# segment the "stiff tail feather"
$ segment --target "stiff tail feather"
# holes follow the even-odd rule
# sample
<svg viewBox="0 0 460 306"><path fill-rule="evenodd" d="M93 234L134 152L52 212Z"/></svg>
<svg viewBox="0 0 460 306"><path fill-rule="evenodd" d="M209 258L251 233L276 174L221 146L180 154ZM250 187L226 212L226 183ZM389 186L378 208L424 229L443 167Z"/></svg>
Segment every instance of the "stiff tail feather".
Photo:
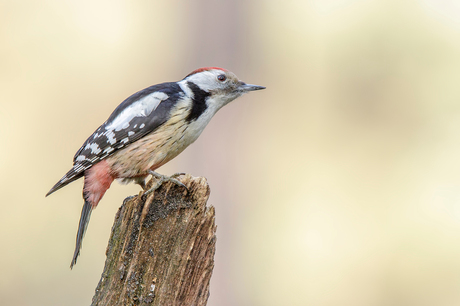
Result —
<svg viewBox="0 0 460 306"><path fill-rule="evenodd" d="M58 190L62 188L72 182L80 178L84 175L84 172L76 173L75 174L74 169L71 169L63 178L62 176L61 180L56 183L45 196L46 197Z"/></svg>
<svg viewBox="0 0 460 306"><path fill-rule="evenodd" d="M72 261L70 266L71 270L76 263L78 256L79 256L83 238L90 220L91 213L93 209L93 207L86 199L82 209L81 214L78 230L76 238L76 245Z"/></svg>

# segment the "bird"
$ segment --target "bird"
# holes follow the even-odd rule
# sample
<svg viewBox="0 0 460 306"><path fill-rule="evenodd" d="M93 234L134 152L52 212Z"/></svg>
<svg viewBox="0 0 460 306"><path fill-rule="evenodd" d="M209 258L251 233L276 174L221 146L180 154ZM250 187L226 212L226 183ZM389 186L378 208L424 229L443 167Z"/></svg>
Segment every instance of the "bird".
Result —
<svg viewBox="0 0 460 306"><path fill-rule="evenodd" d="M77 261L91 214L115 179L123 183L135 182L145 190L146 186L145 180L149 175L157 179L157 183L145 192L152 192L164 182L169 181L186 188L177 178L177 174L169 176L158 174L155 170L170 161L196 140L219 109L242 95L253 91L266 89L262 86L247 84L241 80L233 73L220 67L205 67L194 70L179 82L166 82L148 87L133 94L118 105L108 118L83 144L73 157L73 167L46 193L46 197L77 179L84 177L83 196L84 201L77 232L75 249L70 266L71 270Z"/></svg>

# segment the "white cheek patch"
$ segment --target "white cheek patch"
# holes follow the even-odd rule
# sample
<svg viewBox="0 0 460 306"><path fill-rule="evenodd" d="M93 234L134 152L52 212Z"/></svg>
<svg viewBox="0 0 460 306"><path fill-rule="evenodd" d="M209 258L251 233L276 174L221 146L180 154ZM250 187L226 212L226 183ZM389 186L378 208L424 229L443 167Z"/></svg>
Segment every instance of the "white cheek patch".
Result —
<svg viewBox="0 0 460 306"><path fill-rule="evenodd" d="M224 73L223 71L209 70L211 71L205 71L194 74L186 78L186 80L195 83L201 89L208 92L213 89L215 89L222 85L222 84L218 83L217 78L218 75Z"/></svg>
<svg viewBox="0 0 460 306"><path fill-rule="evenodd" d="M121 112L110 124L105 127L106 130L112 130L119 131L128 127L131 120L136 117L147 117L157 108L161 101L166 100L169 96L162 92L156 92L144 97L133 103L128 107Z"/></svg>

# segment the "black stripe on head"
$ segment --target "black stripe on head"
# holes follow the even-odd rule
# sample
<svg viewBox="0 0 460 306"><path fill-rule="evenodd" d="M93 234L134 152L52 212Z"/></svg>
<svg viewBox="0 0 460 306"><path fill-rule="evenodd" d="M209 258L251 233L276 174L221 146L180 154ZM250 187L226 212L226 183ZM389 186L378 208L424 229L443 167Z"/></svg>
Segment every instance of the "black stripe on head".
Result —
<svg viewBox="0 0 460 306"><path fill-rule="evenodd" d="M200 115L204 113L206 111L207 107L206 100L210 95L211 94L207 92L198 87L195 83L191 82L187 82L188 87L192 90L193 94L193 102L191 110L189 114L186 119L187 123L188 122L195 120L200 117Z"/></svg>

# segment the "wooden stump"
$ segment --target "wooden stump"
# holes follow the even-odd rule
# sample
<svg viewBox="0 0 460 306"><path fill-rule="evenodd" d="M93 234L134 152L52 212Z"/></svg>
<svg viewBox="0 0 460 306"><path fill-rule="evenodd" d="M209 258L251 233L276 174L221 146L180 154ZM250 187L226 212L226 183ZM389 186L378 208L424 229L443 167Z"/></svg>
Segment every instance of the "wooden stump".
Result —
<svg viewBox="0 0 460 306"><path fill-rule="evenodd" d="M214 263L216 232L214 207L205 206L210 193L209 186L204 178L196 178L184 174L179 179L188 187L188 193L184 188L168 182L147 196L141 194L126 199L116 215L106 254L107 258L102 276L92 301L92 305L106 306L123 305L206 305L209 294L209 285Z"/></svg>

